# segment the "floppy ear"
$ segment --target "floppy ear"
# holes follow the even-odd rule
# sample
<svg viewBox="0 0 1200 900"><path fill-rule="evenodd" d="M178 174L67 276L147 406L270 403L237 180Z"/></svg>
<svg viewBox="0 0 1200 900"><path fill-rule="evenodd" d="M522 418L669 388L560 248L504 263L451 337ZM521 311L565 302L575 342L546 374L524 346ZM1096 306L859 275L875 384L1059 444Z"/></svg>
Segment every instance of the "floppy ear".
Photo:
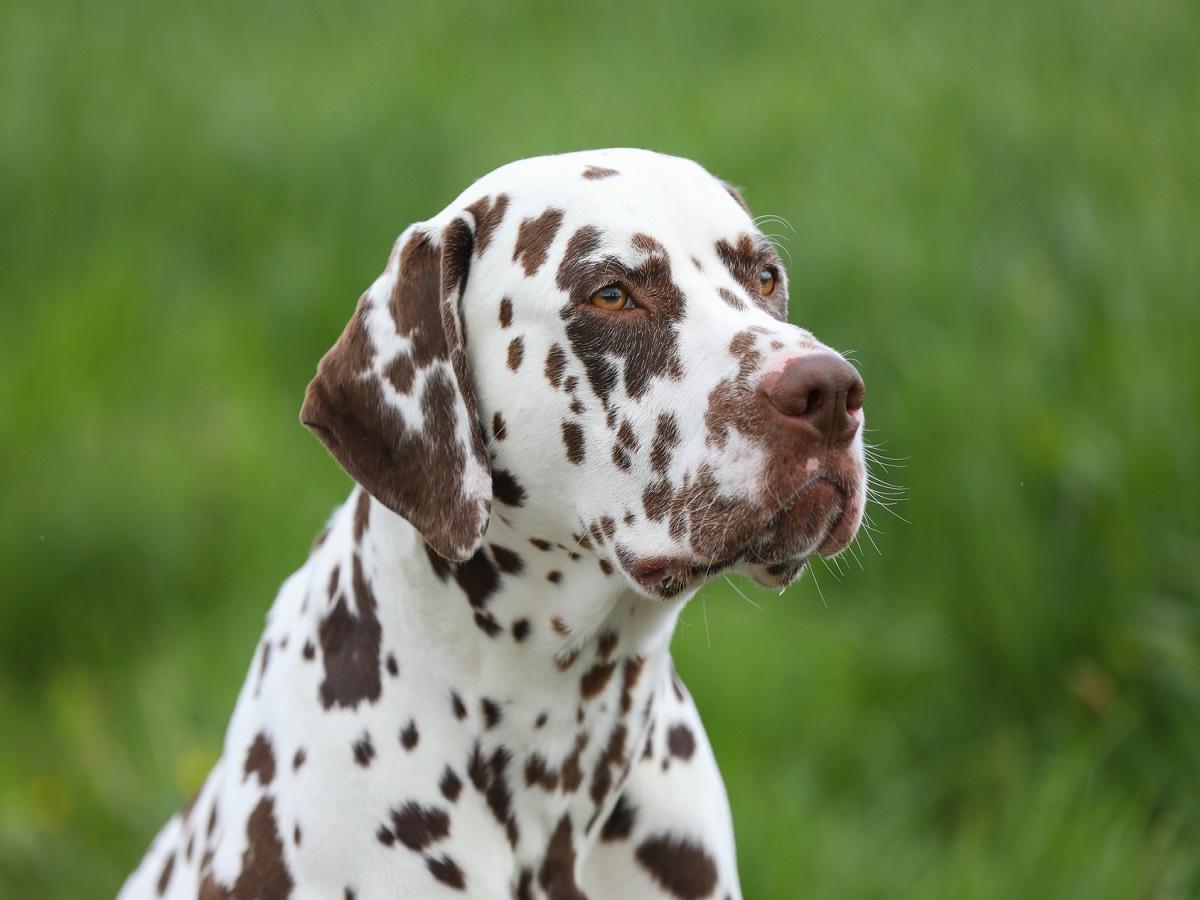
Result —
<svg viewBox="0 0 1200 900"><path fill-rule="evenodd" d="M492 494L491 475L466 362L459 303L466 281L473 244L472 228L462 219L455 219L439 233L422 224L413 225L397 240L385 271L360 299L355 312L336 344L320 361L316 376L309 384L299 419L320 439L343 468L378 501L409 521L439 555L460 562L478 550L489 520Z"/></svg>

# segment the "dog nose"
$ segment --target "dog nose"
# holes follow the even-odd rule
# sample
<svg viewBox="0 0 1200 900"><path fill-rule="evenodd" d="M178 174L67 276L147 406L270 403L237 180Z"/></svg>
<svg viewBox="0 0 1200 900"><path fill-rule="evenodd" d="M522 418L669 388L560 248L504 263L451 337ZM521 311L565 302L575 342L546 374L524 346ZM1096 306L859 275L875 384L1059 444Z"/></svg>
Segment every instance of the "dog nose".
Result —
<svg viewBox="0 0 1200 900"><path fill-rule="evenodd" d="M853 439L861 420L857 414L864 404L865 385L858 371L841 356L831 352L820 352L798 357L788 362L777 378L769 378L762 384L767 400L777 411L794 423L812 430L832 443L845 444Z"/></svg>

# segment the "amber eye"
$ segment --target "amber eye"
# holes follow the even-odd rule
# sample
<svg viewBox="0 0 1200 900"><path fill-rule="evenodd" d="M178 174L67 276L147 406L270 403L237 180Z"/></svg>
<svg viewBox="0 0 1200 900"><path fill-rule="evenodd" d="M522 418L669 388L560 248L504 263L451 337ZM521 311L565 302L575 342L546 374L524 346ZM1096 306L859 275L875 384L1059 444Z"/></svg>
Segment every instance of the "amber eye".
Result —
<svg viewBox="0 0 1200 900"><path fill-rule="evenodd" d="M777 278L775 271L770 268L765 268L759 273L760 289L760 293L764 296L770 296L776 288Z"/></svg>
<svg viewBox="0 0 1200 900"><path fill-rule="evenodd" d="M590 301L596 307L611 311L615 311L634 308L635 305L627 292L620 286L613 284L601 288L591 296Z"/></svg>

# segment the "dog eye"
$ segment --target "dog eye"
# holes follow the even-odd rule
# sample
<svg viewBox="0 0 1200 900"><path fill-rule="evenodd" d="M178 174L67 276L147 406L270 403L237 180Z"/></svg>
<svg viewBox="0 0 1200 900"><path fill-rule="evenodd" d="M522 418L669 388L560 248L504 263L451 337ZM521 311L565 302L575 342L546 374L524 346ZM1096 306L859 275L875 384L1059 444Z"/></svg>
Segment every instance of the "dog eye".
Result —
<svg viewBox="0 0 1200 900"><path fill-rule="evenodd" d="M770 296L776 288L777 278L775 271L770 268L765 268L759 273L760 289L760 293L764 296Z"/></svg>
<svg viewBox="0 0 1200 900"><path fill-rule="evenodd" d="M618 285L613 284L600 288L591 296L590 301L596 307L611 311L630 309L636 307L627 291Z"/></svg>

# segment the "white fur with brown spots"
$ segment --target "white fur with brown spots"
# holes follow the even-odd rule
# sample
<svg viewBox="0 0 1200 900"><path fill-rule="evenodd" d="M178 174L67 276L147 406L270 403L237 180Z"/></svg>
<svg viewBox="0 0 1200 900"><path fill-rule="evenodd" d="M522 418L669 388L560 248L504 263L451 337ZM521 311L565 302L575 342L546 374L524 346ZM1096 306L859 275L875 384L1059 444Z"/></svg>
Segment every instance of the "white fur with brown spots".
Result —
<svg viewBox="0 0 1200 900"><path fill-rule="evenodd" d="M301 417L359 483L302 566L281 588L230 723L221 759L189 806L168 822L122 891L121 897L723 898L740 896L728 800L697 711L670 664L669 644L679 611L702 582L732 568L774 587L796 578L810 555L839 553L858 529L863 504L862 383L852 368L802 328L786 323L787 283L783 267L735 192L692 162L639 150L602 150L519 161L480 179L435 218L408 228L310 386Z"/></svg>

